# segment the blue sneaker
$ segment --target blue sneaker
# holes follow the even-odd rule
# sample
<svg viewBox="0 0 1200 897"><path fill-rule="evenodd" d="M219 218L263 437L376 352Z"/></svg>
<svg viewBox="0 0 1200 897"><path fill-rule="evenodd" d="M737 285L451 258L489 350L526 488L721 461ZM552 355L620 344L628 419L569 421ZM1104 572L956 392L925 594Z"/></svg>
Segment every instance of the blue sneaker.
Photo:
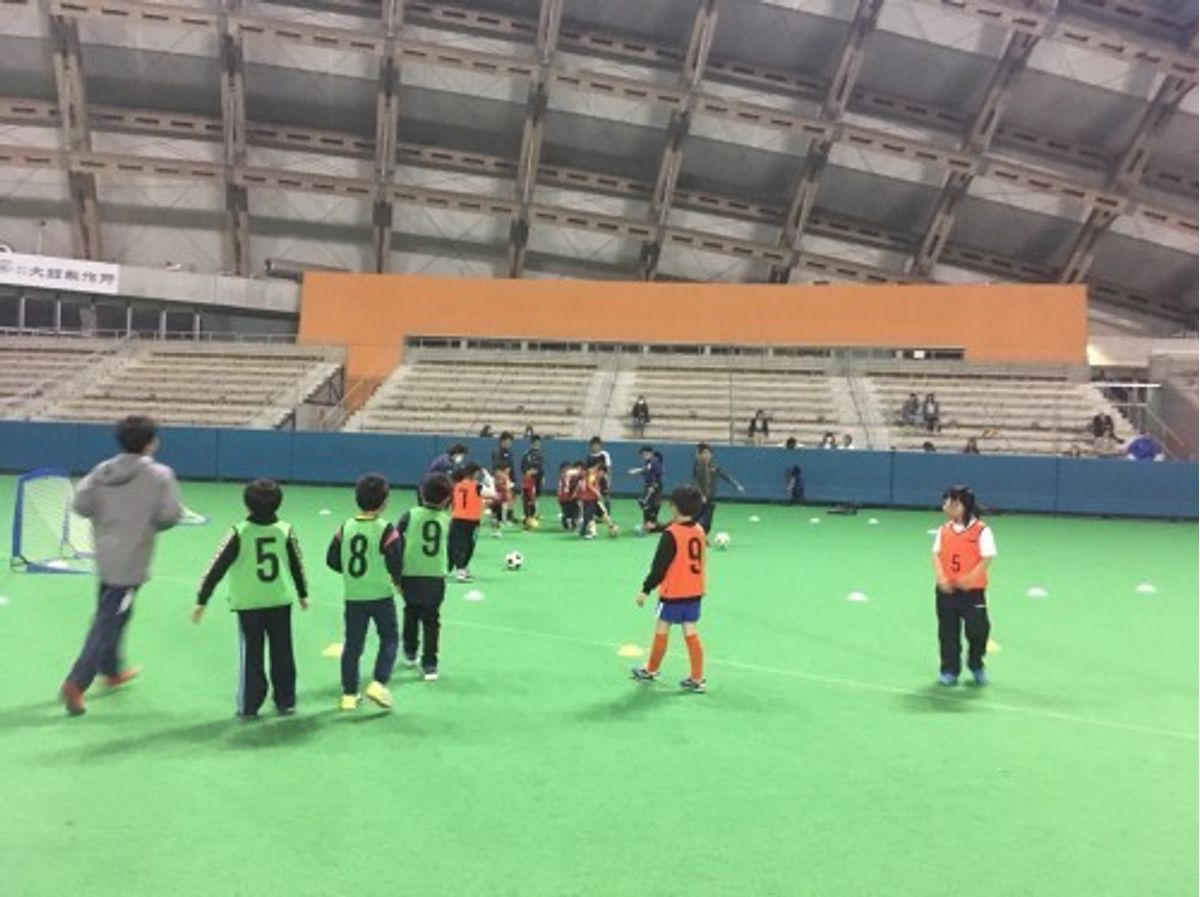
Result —
<svg viewBox="0 0 1200 897"><path fill-rule="evenodd" d="M983 686L987 685L990 681L985 669L981 667L981 668L971 671L976 685Z"/></svg>
<svg viewBox="0 0 1200 897"><path fill-rule="evenodd" d="M956 675L947 672L945 673L941 673L938 678L938 683L943 686L953 686L957 684L958 678Z"/></svg>

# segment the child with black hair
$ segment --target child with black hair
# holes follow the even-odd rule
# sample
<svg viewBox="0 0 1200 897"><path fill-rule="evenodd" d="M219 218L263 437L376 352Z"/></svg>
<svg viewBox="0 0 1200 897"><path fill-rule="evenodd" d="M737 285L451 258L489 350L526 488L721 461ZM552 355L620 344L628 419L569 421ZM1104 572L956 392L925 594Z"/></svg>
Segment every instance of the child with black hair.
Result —
<svg viewBox="0 0 1200 897"><path fill-rule="evenodd" d="M515 473L518 469L512 448L514 436L510 431L504 431L499 435L497 448L493 451L491 459L493 476L497 478L496 491L500 493L499 471L503 469L507 472L508 488L512 490L515 479ZM511 493L502 504L503 520L511 523L515 523L512 504L513 500Z"/></svg>
<svg viewBox="0 0 1200 897"><path fill-rule="evenodd" d="M470 582L473 578L469 569L469 564L474 553L478 531L483 514L484 500L494 496L477 481L482 469L478 463L471 461L452 475L452 508L448 539L448 563L458 582Z"/></svg>
<svg viewBox="0 0 1200 897"><path fill-rule="evenodd" d="M269 647L271 687L276 708L282 716L294 713L296 702L296 675L291 626L291 607L295 595L302 609L308 609L308 588L298 542L293 527L276 516L284 496L276 481L259 478L246 485L242 497L249 514L246 520L234 525L203 578L191 616L194 623L200 623L215 588L228 575L229 608L238 616L240 669L235 712L241 718L255 718L267 695L267 677L264 672L264 647Z"/></svg>
<svg viewBox="0 0 1200 897"><path fill-rule="evenodd" d="M508 464L502 463L493 470L494 488L494 494L490 504L490 508L493 519L493 526L497 531L506 522L514 522L512 509L514 496L514 487L512 477L512 469Z"/></svg>
<svg viewBox="0 0 1200 897"><path fill-rule="evenodd" d="M579 491L581 509L580 536L589 540L596 536L596 519L605 523L611 537L616 537L619 533L619 528L611 516L606 498L608 491L608 467L604 459L593 457L591 464L582 475Z"/></svg>
<svg viewBox="0 0 1200 897"><path fill-rule="evenodd" d="M438 654L440 630L440 608L445 598L445 578L448 568L448 535L450 516L448 509L455 489L447 476L435 475L425 479L421 485L421 504L402 515L396 526L402 563L399 584L404 603L404 616L402 642L406 664L416 666L418 649L423 640L423 651L420 660L424 681L435 681L438 677Z"/></svg>
<svg viewBox="0 0 1200 897"><path fill-rule="evenodd" d="M675 488L671 496L673 520L663 531L650 570L635 601L639 607L643 606L649 593L658 588L660 597L653 643L647 664L632 669L632 678L645 682L656 681L667 646L670 627L677 624L682 626L690 662L690 675L679 683L685 691L704 692L707 686L703 674L703 649L696 627L705 590L706 534L696 520L703 507L703 496L693 484Z"/></svg>
<svg viewBox="0 0 1200 897"><path fill-rule="evenodd" d="M136 593L150 576L150 565L157 533L177 525L183 513L173 470L153 459L159 444L157 425L148 416L127 416L117 424L115 434L121 453L96 465L77 486L72 510L92 523L99 585L96 610L83 645L59 691L68 713L75 717L87 712L83 696L99 672L108 688L120 687L139 675L140 667L123 667L120 654L121 641L132 614Z"/></svg>
<svg viewBox="0 0 1200 897"><path fill-rule="evenodd" d="M373 622L380 642L374 668L374 677L363 694L381 707L389 710L395 703L387 686L393 670L399 646L399 634L394 591L402 571L399 536L394 526L382 518L389 496L389 482L381 474L365 474L356 482L355 497L359 512L340 526L327 549L326 565L343 576L345 633L341 661L342 695L339 706L344 711L353 711L359 704L359 662L364 649L368 626Z"/></svg>
<svg viewBox="0 0 1200 897"><path fill-rule="evenodd" d="M968 644L968 667L977 685L987 685L988 679L984 664L990 631L986 597L989 565L997 552L992 530L979 517L977 498L968 486L958 485L944 490L942 508L948 520L936 533L933 548L933 563L936 579L936 606L941 663L938 682L945 687L957 684L962 667L961 640L964 629Z"/></svg>
<svg viewBox="0 0 1200 897"><path fill-rule="evenodd" d="M637 502L643 511L643 522L637 531L648 534L659 530L658 517L661 508L664 474L663 456L650 445L644 445L640 451L643 462L642 466L630 469L630 475L640 475L643 480L643 491Z"/></svg>
<svg viewBox="0 0 1200 897"><path fill-rule="evenodd" d="M566 531L573 531L578 524L580 513L579 491L582 467L582 462L564 462L560 465L557 491L562 529Z"/></svg>
<svg viewBox="0 0 1200 897"><path fill-rule="evenodd" d="M530 445L521 460L523 508L524 525L526 529L536 528L538 524L538 513L537 502L544 489L544 461L541 446L541 437L535 433L529 436Z"/></svg>

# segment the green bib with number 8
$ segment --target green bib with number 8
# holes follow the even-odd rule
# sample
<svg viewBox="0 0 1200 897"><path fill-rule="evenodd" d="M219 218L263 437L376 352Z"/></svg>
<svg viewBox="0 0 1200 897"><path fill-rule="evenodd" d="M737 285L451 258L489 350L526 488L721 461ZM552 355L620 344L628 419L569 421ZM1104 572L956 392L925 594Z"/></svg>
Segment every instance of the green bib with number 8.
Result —
<svg viewBox="0 0 1200 897"><path fill-rule="evenodd" d="M391 577L386 565L386 560L381 550L383 534L388 524L380 518L352 518L342 526L341 558L345 601L377 600L394 596L394 589Z"/></svg>
<svg viewBox="0 0 1200 897"><path fill-rule="evenodd" d="M291 527L283 522L266 525L245 521L233 526L239 540L239 554L229 572L229 598L231 609L235 611L269 608L290 605L294 598L294 591L288 570L287 542L291 534Z"/></svg>

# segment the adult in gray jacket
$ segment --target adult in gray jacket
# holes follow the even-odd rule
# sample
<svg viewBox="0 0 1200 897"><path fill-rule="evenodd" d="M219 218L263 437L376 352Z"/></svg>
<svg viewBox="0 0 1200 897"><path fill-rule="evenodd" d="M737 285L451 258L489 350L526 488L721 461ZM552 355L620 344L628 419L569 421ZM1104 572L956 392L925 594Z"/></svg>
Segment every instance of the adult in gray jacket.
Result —
<svg viewBox="0 0 1200 897"><path fill-rule="evenodd" d="M86 711L83 695L99 672L111 688L126 683L140 672L136 667L121 669L120 641L131 616L134 598L139 587L147 581L156 534L179 523L182 509L173 470L152 460L158 445L156 424L148 417L130 416L117 423L116 438L123 452L97 465L79 484L74 501L74 511L92 522L99 586L97 610L80 653L60 690L68 713L78 716Z"/></svg>
<svg viewBox="0 0 1200 897"><path fill-rule="evenodd" d="M738 481L728 474L715 462L710 445L702 442L698 444L694 463L692 484L699 490L704 500L703 508L696 522L700 524L707 536L711 530L716 509L719 480L723 480L734 487L740 493L744 493L745 489Z"/></svg>

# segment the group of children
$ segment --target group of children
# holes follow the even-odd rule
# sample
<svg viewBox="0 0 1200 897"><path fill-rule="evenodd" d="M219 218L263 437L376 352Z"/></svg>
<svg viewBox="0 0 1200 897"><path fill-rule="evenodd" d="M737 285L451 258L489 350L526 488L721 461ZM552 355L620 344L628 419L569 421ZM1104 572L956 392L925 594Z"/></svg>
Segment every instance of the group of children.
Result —
<svg viewBox="0 0 1200 897"><path fill-rule="evenodd" d="M419 489L419 502L394 524L385 519L390 487L382 474L364 474L354 486L358 512L336 529L326 552L326 565L342 577L345 633L341 656L341 710L353 711L364 697L387 709L394 705L388 686L401 649L407 666L418 666L425 681L437 680L441 611L448 569L466 579L487 492L477 463L467 462L446 474L427 474ZM138 416L121 421L116 434L124 452L98 466L80 483L73 509L93 522L100 580L97 611L82 650L60 691L69 714L85 713L83 695L99 671L110 688L136 677L138 668L121 669L119 646L138 588L146 580L155 533L178 523L182 510L171 469L152 461L158 442L154 422ZM308 583L294 527L279 517L284 493L274 480L256 478L243 489L247 517L232 527L201 582L191 619L199 624L219 582L226 581L231 610L237 615L240 653L237 716L255 718L269 694L264 659L270 658L269 688L279 714L296 712L296 671L291 630L291 605L308 606ZM631 670L634 679L650 683L658 678L672 624L682 626L691 669L680 687L691 692L705 692L704 654L697 628L706 587L707 529L713 497L702 486L723 477L740 486L699 452L707 476L671 492L672 522L659 528L663 475L661 455L648 446L642 448L644 466L630 471L643 475L642 507L645 530L661 532L651 567L635 600L640 608L652 591L659 590L657 620L648 662ZM991 531L979 518L977 501L969 488L958 485L942 495L947 522L938 530L933 549L941 685L955 685L961 673L961 640L964 628L969 647L967 665L977 685L988 683L984 662L990 629L986 602L987 570L997 551ZM583 484L574 493L559 491L565 520L586 529L598 515L611 526L604 485L610 462L601 448L580 465L566 465L559 480L573 476ZM360 662L372 624L379 642L371 679L360 694ZM398 591L404 603L401 629L395 598Z"/></svg>
<svg viewBox="0 0 1200 897"><path fill-rule="evenodd" d="M344 638L341 654L341 710L354 711L364 696L385 709L394 706L389 684L400 650L409 668L419 664L425 681L437 680L441 606L444 600L451 525L449 509L455 488L443 474L428 476L420 486L420 501L394 524L385 519L390 490L385 476L367 473L355 485L356 514L336 529L326 552L326 566L341 575L344 604ZM255 718L268 693L263 654L269 650L271 691L277 711L285 716L294 712L296 675L291 633L291 606L295 600L306 610L308 587L298 543L292 526L277 516L284 497L278 483L258 478L246 486L243 495L248 514L227 536L203 579L191 618L198 624L218 584L226 579L230 606L238 618L240 661L237 716ZM360 663L370 626L374 626L379 642L371 679L360 694ZM403 623L401 629L395 598L397 590L403 599Z"/></svg>

